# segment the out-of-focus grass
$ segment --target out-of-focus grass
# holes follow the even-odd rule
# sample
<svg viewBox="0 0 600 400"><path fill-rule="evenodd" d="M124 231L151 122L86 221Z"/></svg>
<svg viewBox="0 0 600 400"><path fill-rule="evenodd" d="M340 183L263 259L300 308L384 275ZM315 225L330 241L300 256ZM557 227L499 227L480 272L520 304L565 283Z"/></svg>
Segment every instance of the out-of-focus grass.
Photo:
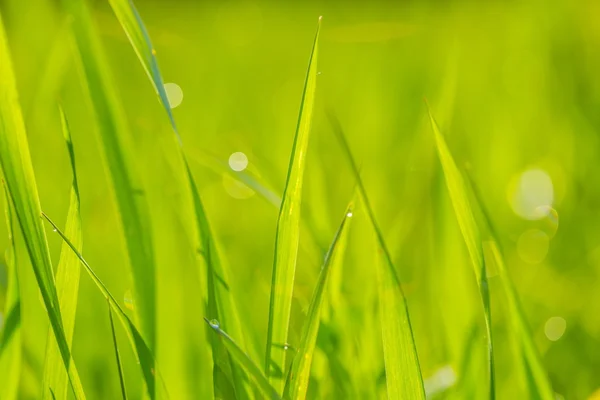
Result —
<svg viewBox="0 0 600 400"><path fill-rule="evenodd" d="M443 180L423 99L427 97L459 169L468 168L486 205L535 346L555 392L567 398L586 398L600 386L600 332L598 279L600 272L600 182L598 134L600 130L600 50L599 6L591 0L546 2L534 0L516 3L424 2L415 4L318 2L291 4L260 1L214 2L139 0L135 3L151 37L165 82L180 85L184 100L173 112L221 257L229 270L229 286L238 308L246 353L260 366L266 342L277 208L224 171L207 167L207 153L226 165L232 152L244 152L249 162L246 170L257 182L282 197L316 17L325 16L320 38L318 87L304 182L300 240L288 343L297 347L321 264L356 182L323 110L334 109L355 152L364 184L405 293L426 391L437 398L483 398L487 393L485 322L470 261ZM69 116L77 163L85 257L131 318L144 306L124 299L134 289L117 211L92 112L69 34L71 28L59 2L47 0L2 0L0 11L7 32L42 209L63 227L69 205L71 168L62 137L57 104L59 98ZM156 268L156 358L171 398L200 398L212 394L212 366L205 308L206 281L197 271L193 221L180 211L190 209L184 181L176 168L181 156L168 119L108 2L89 2L133 144L131 159L144 183ZM357 210L349 236L339 283L319 331L308 391L308 398L372 398L387 394L376 276L377 245L365 213ZM119 398L121 394L105 301L87 275L82 274L72 352L87 398ZM19 398L40 398L48 322L31 266L25 261L18 268L21 309L22 364L19 381ZM521 384L511 337L510 311L498 271L487 275L491 300L497 398L524 398L527 388ZM142 398L142 374L119 325L116 330L129 399ZM0 308L6 322L7 261L0 258ZM52 260L60 258L61 238L46 226ZM541 200L554 209L536 220L527 211ZM21 236L16 235L16 260L29 259ZM10 248L5 222L0 223L0 252ZM551 179L552 199L543 174L521 174L539 169Z"/></svg>

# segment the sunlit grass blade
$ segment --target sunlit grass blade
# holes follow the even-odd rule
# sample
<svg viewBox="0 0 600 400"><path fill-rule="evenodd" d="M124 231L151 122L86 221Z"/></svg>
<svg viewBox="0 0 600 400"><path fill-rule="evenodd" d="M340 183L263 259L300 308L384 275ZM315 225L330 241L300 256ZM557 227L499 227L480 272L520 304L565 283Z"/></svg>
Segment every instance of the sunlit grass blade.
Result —
<svg viewBox="0 0 600 400"><path fill-rule="evenodd" d="M78 266L79 260L67 245L63 243L60 257L56 272L56 287L60 304L63 325L69 346L71 346L75 322L79 287L80 270ZM75 156L67 119L61 107L60 111L62 128L70 159L72 174L72 184L65 231L80 252L82 248L82 238L79 194L75 164ZM55 343L51 339L51 332L48 333L49 339L46 346L46 352L42 383L44 388L52 388L54 393L60 399L67 399L67 376L61 364L60 356ZM50 398L49 390L44 390L42 398L46 399Z"/></svg>
<svg viewBox="0 0 600 400"><path fill-rule="evenodd" d="M278 343L287 343L295 274L296 261L299 243L301 199L302 195L303 177L315 96L317 75L318 40L321 23L320 17L309 62L301 103L299 117L281 206L277 223L277 227L271 289L265 365L265 371L279 391L283 390L284 381L270 377L271 362L278 366L285 374L286 366L286 353L284 349L272 346Z"/></svg>
<svg viewBox="0 0 600 400"><path fill-rule="evenodd" d="M108 301L108 311L111 329L112 339L115 352L115 359L117 366L119 377L120 386L123 400L127 400L127 396L124 377L122 364L119 351L115 330L113 317L111 308L110 301Z"/></svg>
<svg viewBox="0 0 600 400"><path fill-rule="evenodd" d="M342 267L343 253L345 249L352 215L353 211L352 202L346 210L342 221L336 233L333 241L327 253L317 281L306 319L303 326L302 334L298 350L295 354L284 393L284 398L301 399L305 399L307 393L313 355L317 339L320 323L321 308L324 302L324 295L330 275L330 271Z"/></svg>
<svg viewBox="0 0 600 400"><path fill-rule="evenodd" d="M122 27L126 33L143 67L151 81L169 118L173 129L181 145L181 142L165 89L163 81L158 65L156 57L156 51L152 45L150 37L144 24L132 0L108 0Z"/></svg>
<svg viewBox="0 0 600 400"><path fill-rule="evenodd" d="M0 334L0 375L3 383L0 387L0 399L5 399L10 400L17 399L18 389L21 371L22 358L21 349L21 318L20 293L17 269L17 257L13 227L14 212L11 205L6 187L3 184L3 192L5 196L6 217L9 240L9 246L5 255L5 262L7 267L8 279L3 313L4 317L4 322ZM60 368L64 371L64 367L61 362Z"/></svg>
<svg viewBox="0 0 600 400"><path fill-rule="evenodd" d="M121 221L134 282L135 314L141 325L141 332L151 349L155 348L156 335L155 262L151 234L152 230L144 190L133 163L135 159L130 134L127 127L125 116L118 100L114 85L104 58L103 50L85 1L79 0L63 0L66 11L72 15L72 28L85 78L85 85L89 93L99 132L103 151L110 175Z"/></svg>
<svg viewBox="0 0 600 400"><path fill-rule="evenodd" d="M495 385L494 360L491 321L490 297L486 270L480 233L468 197L464 180L457 166L442 134L439 129L431 111L428 106L429 116L439 157L445 177L446 184L457 220L470 257L479 289L485 318L488 352L489 398L495 399Z"/></svg>
<svg viewBox="0 0 600 400"><path fill-rule="evenodd" d="M261 392L264 398L273 399L280 399L280 397L274 387L273 387L262 373L260 369L250 358L233 340L230 336L221 329L219 323L205 318L205 320L213 331L217 334L224 344L232 358L236 362L241 366L256 385Z"/></svg>
<svg viewBox="0 0 600 400"><path fill-rule="evenodd" d="M424 399L425 395L422 377L408 307L402 286L381 230L376 220L374 212L370 204L359 170L339 121L330 113L330 119L334 132L339 140L358 186L359 194L366 210L369 222L375 233L378 245L382 253L383 259L383 264L377 266L378 292L386 377L387 393L389 399Z"/></svg>
<svg viewBox="0 0 600 400"><path fill-rule="evenodd" d="M520 372L521 379L526 386L528 398L532 399L551 400L555 398L553 389L534 343L526 318L521 306L516 290L508 273L499 244L497 234L492 223L491 217L479 191L470 176L466 174L468 182L478 206L483 216L490 234L491 238L483 243L488 249L497 272L506 298L510 323L512 327L511 339L518 344Z"/></svg>
<svg viewBox="0 0 600 400"><path fill-rule="evenodd" d="M59 350L76 399L86 398L69 348L66 332L63 328L57 292L55 287L49 250L45 231L40 217L41 209L21 110L18 100L17 89L4 28L0 18L0 94L0 162L6 182L10 199L24 239L33 269Z"/></svg>
<svg viewBox="0 0 600 400"><path fill-rule="evenodd" d="M155 389L156 384L155 375L160 378L160 374L155 365L155 360L151 350L143 337L135 325L123 310L113 296L70 240L47 215L42 212L42 216L46 219L57 233L69 247L77 257L102 294L107 300L119 318L126 332L132 348L136 354L141 371L143 375L148 393L151 399L156 398ZM167 392L164 396L168 396Z"/></svg>

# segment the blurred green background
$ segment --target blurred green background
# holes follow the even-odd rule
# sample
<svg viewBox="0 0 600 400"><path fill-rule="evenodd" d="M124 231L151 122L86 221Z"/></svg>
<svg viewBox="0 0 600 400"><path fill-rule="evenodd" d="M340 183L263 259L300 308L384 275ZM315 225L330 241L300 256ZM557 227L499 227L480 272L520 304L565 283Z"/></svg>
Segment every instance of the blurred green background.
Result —
<svg viewBox="0 0 600 400"><path fill-rule="evenodd" d="M466 395L461 386L462 365L471 365L469 380L484 379L485 355L484 324L475 280L441 174L423 99L427 98L459 165L468 168L491 215L533 335L556 392L565 399L588 399L600 386L600 54L600 3L594 1L386 2L304 2L226 1L220 2L137 0L136 5L152 38L165 81L180 86L184 99L173 111L224 261L229 270L251 356L259 362L265 347L277 206L238 180L227 164L231 154L242 151L250 161L246 171L278 198L283 191L308 59L318 16L323 15L317 97L308 156L302 214L303 225L292 315L292 338L298 338L319 267L355 185L325 113L335 112L346 130L374 208L405 285L422 371L431 388L443 380L457 381L435 398L480 398L482 391ZM68 38L68 20L55 0L1 0L0 9L9 37L42 207L62 227L67 211L71 176L56 103L62 103L70 119L79 170L85 257L111 291L129 309L135 306L128 298L132 285L114 201L79 69ZM122 29L105 1L94 1L94 15L132 135L149 202L158 264L158 361L172 399L203 399L212 386L200 282L187 225L177 214L182 201L181 185L173 180L172 165L177 156L168 121ZM377 398L386 394L373 265L376 255L374 240L362 211L358 209L342 274L343 311L351 323L321 327L309 398ZM120 395L105 301L89 278L82 274L73 349L88 398L109 399ZM38 398L48 325L32 270L21 270L24 365L21 377L22 399ZM499 399L520 398L498 284L490 270ZM131 398L141 398L142 379L123 335L120 339ZM57 261L61 239L49 231L53 259ZM9 245L3 219L0 228L0 252ZM3 261L0 265L0 302L4 294L6 276Z"/></svg>

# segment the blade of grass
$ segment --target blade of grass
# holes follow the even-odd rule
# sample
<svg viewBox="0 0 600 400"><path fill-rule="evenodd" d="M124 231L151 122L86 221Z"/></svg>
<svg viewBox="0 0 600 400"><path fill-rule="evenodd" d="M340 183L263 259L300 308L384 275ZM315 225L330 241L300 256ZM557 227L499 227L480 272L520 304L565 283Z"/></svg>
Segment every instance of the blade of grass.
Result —
<svg viewBox="0 0 600 400"><path fill-rule="evenodd" d="M99 129L101 145L110 174L125 238L125 242L134 282L135 314L141 326L141 331L150 348L154 350L156 341L155 266L149 213L141 184L132 162L135 158L125 117L117 96L96 30L84 0L63 0L64 7L72 16L72 28L85 78L85 82Z"/></svg>
<svg viewBox="0 0 600 400"><path fill-rule="evenodd" d="M511 335L513 340L518 343L518 349L521 353L519 362L521 378L526 385L528 398L532 399L551 400L555 398L554 392L537 350L516 290L508 273L499 244L497 235L489 213L480 193L471 176L467 173L467 183L473 194L477 205L484 218L490 237L486 242L500 279L501 285L506 297L510 322L512 327Z"/></svg>
<svg viewBox="0 0 600 400"><path fill-rule="evenodd" d="M301 399L305 399L307 392L313 355L319 330L321 308L323 304L324 296L330 274L333 269L341 268L342 257L345 250L350 224L350 220L353 214L352 201L347 208L341 223L337 231L323 263L304 324L298 352L295 354L289 376L291 378L286 383L284 394L284 398Z"/></svg>
<svg viewBox="0 0 600 400"><path fill-rule="evenodd" d="M351 168L353 176L356 181L361 199L366 209L369 222L375 232L378 245L383 255L384 261L383 265L377 268L378 278L378 292L386 377L387 393L389 399L424 399L425 395L423 382L406 298L390 253L384 239L383 234L376 220L375 215L370 203L356 163L340 123L334 115L330 112L329 117L335 134L340 142L343 151Z"/></svg>
<svg viewBox="0 0 600 400"><path fill-rule="evenodd" d="M429 117L434 135L440 161L446 179L446 184L457 220L470 257L479 289L484 313L486 327L488 354L489 398L495 399L495 385L494 362L493 343L492 339L490 298L485 263L480 235L467 194L466 187L462 175L458 169L444 138L439 129L428 105Z"/></svg>
<svg viewBox="0 0 600 400"><path fill-rule="evenodd" d="M195 239L202 251L207 268L208 298L208 309L211 317L220 320L223 328L241 340L243 337L236 307L228 285L227 272L220 261L207 217L196 185L183 149L182 144L166 93L153 46L144 24L132 1L128 0L110 0L110 4L127 36L160 99L161 103L168 114L171 125L179 144L179 151L185 172L185 178L191 195L195 220ZM213 340L212 344L215 369L214 384L216 392L228 390L224 386L230 387L232 382L238 399L244 399L248 397L248 390L243 373L229 358L227 354L219 344Z"/></svg>
<svg viewBox="0 0 600 400"><path fill-rule="evenodd" d="M61 307L62 320L64 329L67 336L67 342L71 347L75 322L79 285L80 271L78 267L79 261L66 244L63 243L56 273L56 286ZM68 150L71 165L72 177L72 183L69 206L66 223L66 232L72 239L73 244L81 251L82 245L82 238L79 194L75 164L75 157L68 122L61 107L60 111L63 134ZM68 386L67 377L61 362L57 346L50 339L53 333L49 332L47 342L42 384L43 388L52 388L59 399L66 399ZM51 398L49 390L44 390L42 398L47 399Z"/></svg>
<svg viewBox="0 0 600 400"><path fill-rule="evenodd" d="M285 376L286 364L286 354L285 350L272 346L276 343L287 343L292 300L297 253L299 244L299 232L303 177L315 96L317 75L318 40L321 23L320 17L309 62L301 103L299 115L282 202L277 223L274 260L272 276L265 367L266 374L279 391L283 390L284 381L274 382L274 378L270 376L270 367L272 362L280 368Z"/></svg>
<svg viewBox="0 0 600 400"><path fill-rule="evenodd" d="M66 332L63 327L58 297L52 272L52 265L46 235L40 218L41 210L21 109L18 100L16 84L3 24L0 19L0 85L0 160L11 202L21 229L34 272L58 347L76 399L86 398L69 348Z"/></svg>
<svg viewBox="0 0 600 400"><path fill-rule="evenodd" d="M123 369L120 357L116 335L110 302L108 300L108 311L111 329L112 339L115 352L115 356L119 377L120 386L123 400L127 400L127 396L126 391Z"/></svg>
<svg viewBox="0 0 600 400"><path fill-rule="evenodd" d="M155 374L160 378L160 374L156 369L155 360L151 350L140 332L135 325L123 310L113 296L70 240L46 214L42 212L42 216L46 219L62 239L69 247L77 257L101 293L107 300L119 318L126 332L132 348L136 354L150 398L155 399ZM169 393L164 393L167 397Z"/></svg>
<svg viewBox="0 0 600 400"><path fill-rule="evenodd" d="M270 399L281 399L273 386L269 382L266 377L262 374L260 369L250 358L233 340L229 335L220 328L218 321L214 320L209 320L205 318L205 320L211 329L217 334L224 344L232 358L242 367L260 390L264 397Z"/></svg>
<svg viewBox="0 0 600 400"><path fill-rule="evenodd" d="M17 399L18 389L21 371L21 363L22 359L21 348L21 326L20 315L21 311L20 300L20 292L17 271L17 257L13 225L14 212L10 203L7 189L3 184L3 189L5 196L6 217L9 240L9 246L6 252L5 259L7 268L8 278L4 309L5 320L0 335L0 376L2 376L3 383L0 387L0 398L10 400ZM64 369L61 363L61 369Z"/></svg>

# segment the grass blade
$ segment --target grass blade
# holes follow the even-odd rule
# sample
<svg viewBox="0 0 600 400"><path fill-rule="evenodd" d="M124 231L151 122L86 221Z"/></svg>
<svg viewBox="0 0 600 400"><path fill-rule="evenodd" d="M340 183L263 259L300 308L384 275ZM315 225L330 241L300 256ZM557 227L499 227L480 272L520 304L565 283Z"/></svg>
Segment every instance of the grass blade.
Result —
<svg viewBox="0 0 600 400"><path fill-rule="evenodd" d="M286 353L284 349L272 346L278 343L287 343L294 282L296 261L299 242L299 231L303 176L316 89L318 44L321 17L319 23L315 37L309 64L302 97L300 110L283 197L277 224L274 260L272 277L265 367L265 371L273 384L275 377L270 377L270 367L272 362L285 373L286 365ZM283 381L278 381L275 385L279 390L283 389Z"/></svg>
<svg viewBox="0 0 600 400"><path fill-rule="evenodd" d="M151 398L155 399L155 374L161 375L155 369L155 360L151 350L140 332L135 325L120 306L116 300L96 274L74 245L48 216L42 212L42 215L50 224L77 257L102 294L107 300L115 313L116 313L125 329L132 348L136 353L148 392Z"/></svg>
<svg viewBox="0 0 600 400"><path fill-rule="evenodd" d="M9 247L7 250L5 259L8 271L8 279L4 311L5 319L2 330L0 332L0 376L2 376L4 384L0 386L0 398L10 400L17 399L19 381L20 379L22 354L21 350L20 291L17 270L17 258L13 226L14 212L11 205L6 187L3 185L5 196L6 217L9 239ZM60 369L64 370L62 364Z"/></svg>
<svg viewBox="0 0 600 400"><path fill-rule="evenodd" d="M64 7L73 17L72 26L74 35L86 80L86 84L100 132L100 139L112 182L121 221L130 263L134 282L135 314L141 325L141 331L151 350L155 348L156 315L155 292L155 264L149 215L142 187L132 162L135 159L125 118L117 97L96 31L85 2L81 0L63 0Z"/></svg>
<svg viewBox="0 0 600 400"><path fill-rule="evenodd" d="M439 157L444 173L446 184L458 223L470 257L479 289L484 313L486 328L488 351L489 398L494 399L495 393L494 354L493 354L490 299L485 263L480 235L467 194L465 183L460 172L428 106L429 116L434 135Z"/></svg>
<svg viewBox="0 0 600 400"><path fill-rule="evenodd" d="M0 77L0 160L11 202L21 229L34 272L58 347L76 399L86 398L70 351L66 334L63 327L58 298L52 271L52 265L45 232L40 218L41 210L22 114L18 101L17 89L3 24L0 20Z"/></svg>
<svg viewBox="0 0 600 400"><path fill-rule="evenodd" d="M334 132L339 140L358 186L359 193L367 212L368 219L376 235L377 241L384 258L384 264L378 268L378 290L386 377L388 399L424 399L425 395L422 377L408 308L403 289L381 230L377 222L361 178L360 173L340 124L333 114L329 114Z"/></svg>
<svg viewBox="0 0 600 400"><path fill-rule="evenodd" d="M480 193L470 176L466 174L471 191L483 216L490 234L491 238L484 243L488 248L497 271L503 291L506 297L509 317L512 328L511 339L518 344L517 348L520 353L520 375L526 386L528 398L532 399L551 400L555 398L553 389L538 352L536 348L516 291L507 270L492 221Z"/></svg>
<svg viewBox="0 0 600 400"><path fill-rule="evenodd" d="M116 335L115 330L111 307L110 302L108 302L108 307L112 338L115 352L115 357L119 375L120 386L123 400L127 400L127 397L122 365L120 357Z"/></svg>
<svg viewBox="0 0 600 400"><path fill-rule="evenodd" d="M321 307L323 305L324 295L330 274L333 269L341 268L342 256L346 246L352 213L352 202L346 210L344 217L336 233L333 241L327 253L317 281L304 326L298 351L295 355L289 375L290 379L286 384L286 388L284 397L295 399L305 399L307 392L313 355L317 339L317 335L319 330Z"/></svg>
<svg viewBox="0 0 600 400"><path fill-rule="evenodd" d="M75 322L79 285L80 271L78 267L79 261L66 244L63 243L56 273L56 286L61 307L62 321L69 346L71 346ZM80 252L82 245L82 238L79 194L75 164L75 157L68 124L64 111L60 110L63 133L68 150L73 176L65 231ZM52 388L54 393L60 399L67 399L67 376L61 365L58 349L53 341L49 340L47 342L45 361L43 373L43 388ZM44 390L43 399L50 399L50 391ZM50 340L51 331L48 335Z"/></svg>
<svg viewBox="0 0 600 400"><path fill-rule="evenodd" d="M244 369L260 390L265 398L272 399L280 399L280 398L275 389L269 382L266 377L262 374L260 369L240 347L233 341L231 337L220 328L218 321L213 320L209 320L205 318L205 320L213 331L220 337L232 358Z"/></svg>

